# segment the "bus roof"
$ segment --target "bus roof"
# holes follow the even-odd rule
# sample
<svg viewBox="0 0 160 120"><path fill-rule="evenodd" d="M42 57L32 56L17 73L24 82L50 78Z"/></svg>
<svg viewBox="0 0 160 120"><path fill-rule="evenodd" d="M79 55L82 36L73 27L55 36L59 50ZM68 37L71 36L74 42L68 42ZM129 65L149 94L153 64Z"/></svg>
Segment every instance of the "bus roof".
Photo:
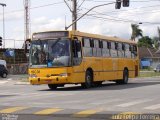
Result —
<svg viewBox="0 0 160 120"><path fill-rule="evenodd" d="M128 43L132 44L136 44L136 42L131 40L128 40L116 37L106 36L97 34L85 33L87 32L74 31L70 30L72 31L62 30L57 30L53 31L49 31L41 32L33 33L33 35L38 34L39 34L43 33L41 34L46 33L50 33L54 32L52 33L57 32L68 32L73 35L84 37L88 37L97 39L106 40L120 42Z"/></svg>
<svg viewBox="0 0 160 120"><path fill-rule="evenodd" d="M128 40L116 37L112 37L101 35L88 33L84 32L76 31L69 31L70 33L78 36L89 37L97 39L107 40L112 41L121 42L133 44L136 44L136 42L131 40Z"/></svg>

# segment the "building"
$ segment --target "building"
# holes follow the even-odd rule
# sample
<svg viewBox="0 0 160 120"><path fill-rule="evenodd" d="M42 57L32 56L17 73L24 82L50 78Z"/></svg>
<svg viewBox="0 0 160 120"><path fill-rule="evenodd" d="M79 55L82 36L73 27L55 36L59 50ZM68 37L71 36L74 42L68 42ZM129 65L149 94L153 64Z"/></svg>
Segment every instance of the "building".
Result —
<svg viewBox="0 0 160 120"><path fill-rule="evenodd" d="M144 69L145 68L153 68L157 66L158 63L159 65L160 61L160 53L156 51L158 50L157 49L144 47L139 47L139 52L140 64L140 68Z"/></svg>

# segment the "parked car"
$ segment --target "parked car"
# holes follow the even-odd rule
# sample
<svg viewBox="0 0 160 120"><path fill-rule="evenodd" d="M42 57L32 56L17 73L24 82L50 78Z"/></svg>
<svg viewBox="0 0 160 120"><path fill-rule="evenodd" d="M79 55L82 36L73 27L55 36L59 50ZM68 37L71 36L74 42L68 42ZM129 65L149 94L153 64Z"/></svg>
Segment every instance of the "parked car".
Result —
<svg viewBox="0 0 160 120"><path fill-rule="evenodd" d="M156 72L160 72L160 65L159 63L156 67L157 68L154 68L155 73Z"/></svg>
<svg viewBox="0 0 160 120"><path fill-rule="evenodd" d="M8 74L8 72L5 66L1 64L0 65L0 76L4 78L6 78Z"/></svg>
<svg viewBox="0 0 160 120"><path fill-rule="evenodd" d="M4 65L6 68L6 61L5 60L1 60L0 58L0 65Z"/></svg>

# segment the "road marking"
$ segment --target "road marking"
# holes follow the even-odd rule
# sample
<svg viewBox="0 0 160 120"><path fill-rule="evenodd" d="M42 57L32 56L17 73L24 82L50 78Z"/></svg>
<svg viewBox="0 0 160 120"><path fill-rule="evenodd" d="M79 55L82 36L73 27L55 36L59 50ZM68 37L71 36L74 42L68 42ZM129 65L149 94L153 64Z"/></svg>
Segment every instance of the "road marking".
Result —
<svg viewBox="0 0 160 120"><path fill-rule="evenodd" d="M9 81L0 81L0 84L4 84L8 82Z"/></svg>
<svg viewBox="0 0 160 120"><path fill-rule="evenodd" d="M89 103L89 104L96 105L107 104L108 103L121 101L123 99L111 99L107 100L96 102Z"/></svg>
<svg viewBox="0 0 160 120"><path fill-rule="evenodd" d="M100 112L100 110L83 110L85 111L81 111L77 113L76 113L73 115L71 116L76 117L88 117L98 112Z"/></svg>
<svg viewBox="0 0 160 120"><path fill-rule="evenodd" d="M152 100L141 100L139 101L134 101L130 102L117 105L115 106L123 107L127 107L131 106L142 103L147 102Z"/></svg>
<svg viewBox="0 0 160 120"><path fill-rule="evenodd" d="M0 110L0 113L11 113L22 110L28 108L26 107L10 107L12 108L8 108L6 109Z"/></svg>
<svg viewBox="0 0 160 120"><path fill-rule="evenodd" d="M144 108L144 109L148 109L153 110L160 109L160 104L154 104L156 105L149 106Z"/></svg>
<svg viewBox="0 0 160 120"><path fill-rule="evenodd" d="M52 114L59 111L62 111L64 109L54 108L49 108L51 109L46 109L39 111L33 114L40 115L45 115Z"/></svg>

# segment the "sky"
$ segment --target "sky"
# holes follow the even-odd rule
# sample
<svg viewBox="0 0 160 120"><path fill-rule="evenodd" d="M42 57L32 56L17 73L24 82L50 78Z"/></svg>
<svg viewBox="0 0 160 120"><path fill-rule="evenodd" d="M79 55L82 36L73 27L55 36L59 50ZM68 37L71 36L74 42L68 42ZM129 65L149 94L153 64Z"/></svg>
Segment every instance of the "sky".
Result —
<svg viewBox="0 0 160 120"><path fill-rule="evenodd" d="M160 0L130 0L130 7L121 7L121 9L115 9L115 4L103 6L104 7L99 7L93 10L84 17L78 21L78 30L81 31L91 33L100 34L108 36L115 36L126 39L130 39L132 30L131 29L131 24L139 24L139 28L143 30L143 35L153 37L158 36L157 29L158 25L160 28ZM72 16L70 11L66 5L63 0L30 0L30 25L31 35L35 32L55 30L64 30L65 24L70 25L72 20ZM24 41L24 0L0 0L0 3L4 3L8 5L5 8L5 40L5 46L8 48L14 48L12 47L21 48ZM113 2L117 0L77 0L78 4L78 17L85 13L89 9L97 5ZM0 36L3 36L3 9L0 5ZM66 0L71 8L71 0Z"/></svg>

